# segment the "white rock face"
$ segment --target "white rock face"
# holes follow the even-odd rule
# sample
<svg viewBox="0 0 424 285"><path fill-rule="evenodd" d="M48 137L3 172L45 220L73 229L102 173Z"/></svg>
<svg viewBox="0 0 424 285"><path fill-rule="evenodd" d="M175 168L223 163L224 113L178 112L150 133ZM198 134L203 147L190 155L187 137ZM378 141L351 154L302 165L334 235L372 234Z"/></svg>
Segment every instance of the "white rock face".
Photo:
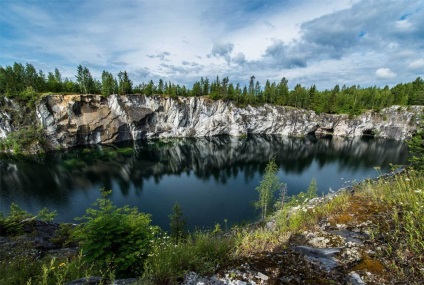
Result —
<svg viewBox="0 0 424 285"><path fill-rule="evenodd" d="M12 123L13 119L11 114L8 110L13 110L13 112L17 113L21 113L23 112L18 104L16 104L11 100L6 97L2 97L4 98L0 98L0 139L2 139L6 138L8 133L14 131L14 128Z"/></svg>
<svg viewBox="0 0 424 285"><path fill-rule="evenodd" d="M409 137L416 131L419 120L419 115L423 110L422 106L399 107L395 106L385 109L378 113L374 112L368 112L351 119L346 115L317 114L313 111L294 109L296 108L266 105L258 107L248 106L244 108L237 107L231 102L215 101L202 97L180 97L175 99L157 96L148 97L140 95L112 95L106 98L98 95L52 95L43 99L37 107L37 116L54 146L66 148L82 144L109 143L119 141L146 138L191 137L200 137L226 134L236 136L247 134L275 134L291 136L303 136L309 134L330 134L343 137L357 137L366 134L371 134L378 137L402 140Z"/></svg>

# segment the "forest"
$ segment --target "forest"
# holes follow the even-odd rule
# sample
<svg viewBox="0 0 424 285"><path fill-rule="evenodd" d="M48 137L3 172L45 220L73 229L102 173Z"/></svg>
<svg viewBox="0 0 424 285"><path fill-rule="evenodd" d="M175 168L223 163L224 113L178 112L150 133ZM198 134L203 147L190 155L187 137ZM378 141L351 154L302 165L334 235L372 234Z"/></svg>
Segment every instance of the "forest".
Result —
<svg viewBox="0 0 424 285"><path fill-rule="evenodd" d="M203 76L190 87L159 79L157 83L152 80L135 85L126 71L120 71L116 77L105 69L102 73L101 80L94 78L87 67L79 65L74 80L67 78L63 78L58 68L46 74L42 70L38 70L30 63L23 64L14 62L13 66L0 67L0 96L12 97L19 100L34 102L41 95L46 93L73 94L100 94L107 96L114 94L131 94L179 96L207 96L213 100L229 100L240 106L269 104L313 110L318 113L343 114L357 115L367 110L378 110L394 105L424 105L424 81L419 77L409 83L400 83L393 87L368 87L337 85L332 89L318 90L315 85L309 87L296 84L294 88L289 90L288 81L284 76L279 82L272 82L268 80L263 85L252 76L248 78L245 85L231 83L229 77L210 79Z"/></svg>

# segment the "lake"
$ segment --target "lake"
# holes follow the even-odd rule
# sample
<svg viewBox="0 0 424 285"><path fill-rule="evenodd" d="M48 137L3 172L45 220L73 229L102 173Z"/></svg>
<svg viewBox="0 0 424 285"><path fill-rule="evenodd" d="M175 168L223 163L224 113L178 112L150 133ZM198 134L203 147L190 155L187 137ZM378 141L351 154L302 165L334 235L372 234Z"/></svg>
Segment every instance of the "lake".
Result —
<svg viewBox="0 0 424 285"><path fill-rule="evenodd" d="M224 218L230 225L255 220L259 214L251 205L259 196L255 189L259 184L268 161L274 157L279 168L278 175L287 185L289 195L305 191L313 177L317 182L320 195L363 179L377 176L376 166L384 172L390 171L390 163L397 165L405 164L409 155L407 145L403 142L362 137L353 139L335 138L291 138L280 136L250 136L243 138L220 136L218 137L156 140L129 142L115 145L99 145L51 153L44 156L21 159L0 158L0 212L7 213L12 202L33 214L45 207L57 211L58 215L55 220L59 222L75 222L74 218L84 215L85 211L100 195L99 188L113 189L111 198L115 204L135 206L141 211L151 214L153 223L169 230L169 215L175 201L180 204L187 219L189 228L212 228L217 222L224 226Z"/></svg>

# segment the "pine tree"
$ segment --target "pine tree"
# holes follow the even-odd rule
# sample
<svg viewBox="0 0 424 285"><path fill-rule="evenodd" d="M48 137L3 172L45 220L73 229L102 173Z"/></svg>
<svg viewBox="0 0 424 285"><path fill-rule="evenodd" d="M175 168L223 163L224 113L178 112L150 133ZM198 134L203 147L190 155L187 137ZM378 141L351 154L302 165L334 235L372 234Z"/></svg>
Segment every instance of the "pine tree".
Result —
<svg viewBox="0 0 424 285"><path fill-rule="evenodd" d="M262 213L262 219L264 219L268 214L275 202L275 198L274 193L278 190L283 187L283 183L281 183L277 175L278 167L273 158L267 165L265 169L265 174L260 184L256 189L259 193L259 200L255 204L255 208L261 209Z"/></svg>
<svg viewBox="0 0 424 285"><path fill-rule="evenodd" d="M187 234L186 223L187 225L186 219L180 206L176 201L172 209L172 213L173 214L169 215L170 221L170 235L172 239L174 239L175 243L177 244L181 241L186 238Z"/></svg>

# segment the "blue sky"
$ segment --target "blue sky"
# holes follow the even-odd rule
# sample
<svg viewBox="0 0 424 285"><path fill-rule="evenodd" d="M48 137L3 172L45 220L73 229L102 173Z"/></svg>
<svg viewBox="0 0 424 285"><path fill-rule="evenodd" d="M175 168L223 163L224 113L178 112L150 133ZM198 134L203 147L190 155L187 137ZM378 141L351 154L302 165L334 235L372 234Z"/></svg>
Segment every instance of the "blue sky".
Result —
<svg viewBox="0 0 424 285"><path fill-rule="evenodd" d="M74 78L78 64L86 65L95 77L99 78L103 69L115 74L125 69L136 84L153 79L156 83L159 78L190 86L202 76L211 78L228 76L232 82L247 84L252 74L264 85L266 78L277 82L283 77L287 78L291 87L298 83L308 86L316 84L319 89L330 88L337 84L342 85L381 86L413 81L417 76L424 77L424 1L418 0L269 0L68 0L0 0L0 66L11 65L15 62L30 63L47 73L57 67L64 77Z"/></svg>

